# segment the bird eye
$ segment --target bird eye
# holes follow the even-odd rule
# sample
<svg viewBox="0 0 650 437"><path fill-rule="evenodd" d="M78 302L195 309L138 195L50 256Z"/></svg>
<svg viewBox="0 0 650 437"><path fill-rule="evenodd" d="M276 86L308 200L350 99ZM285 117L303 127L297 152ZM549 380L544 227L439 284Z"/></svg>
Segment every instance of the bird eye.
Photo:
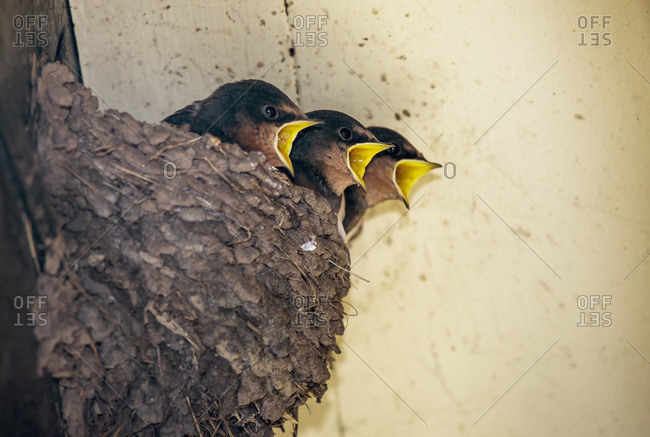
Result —
<svg viewBox="0 0 650 437"><path fill-rule="evenodd" d="M400 154L401 153L401 149L400 145L396 143L392 143L393 145L389 150L390 154L395 156Z"/></svg>
<svg viewBox="0 0 650 437"><path fill-rule="evenodd" d="M350 140L352 136L352 131L351 133L350 129L344 127L339 129L339 135L341 139L346 140Z"/></svg>
<svg viewBox="0 0 650 437"><path fill-rule="evenodd" d="M267 118L272 120L277 118L278 116L278 111L276 107L272 106L265 106L263 110L264 114Z"/></svg>

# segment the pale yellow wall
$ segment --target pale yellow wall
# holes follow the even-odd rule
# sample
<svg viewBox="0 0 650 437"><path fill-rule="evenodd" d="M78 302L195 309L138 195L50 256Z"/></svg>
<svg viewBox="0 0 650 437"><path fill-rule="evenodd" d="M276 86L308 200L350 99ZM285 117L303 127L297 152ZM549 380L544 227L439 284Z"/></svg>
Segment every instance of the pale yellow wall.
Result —
<svg viewBox="0 0 650 437"><path fill-rule="evenodd" d="M650 250L650 6L647 0L574 2L513 1L455 2L412 0L402 2L290 1L288 20L281 1L160 2L149 0L104 2L71 0L84 78L110 105L147 120L157 120L191 100L204 97L223 81L262 75L276 60L280 60L264 77L298 99L305 110L334 107L367 122L399 129L432 160L457 164L456 179L428 176L412 195L421 200L352 269L372 282L356 281L348 300L360 313L350 321L324 402L301 410L301 436L339 435L354 436L430 435L449 436L647 435L650 424L650 297L650 257L623 279ZM368 250L405 212L397 201L375 210L351 250L353 262ZM294 16L327 15L325 47L296 47L295 58L288 55ZM577 295L613 295L610 327L578 327ZM582 15L611 15L608 27L612 44L607 47L581 47L577 18ZM474 146L475 141L552 66L549 72ZM399 122L382 99L398 112L407 109L412 115ZM475 426L476 421L516 381L514 385ZM366 85L343 61L364 78ZM525 373L553 345L546 355Z"/></svg>

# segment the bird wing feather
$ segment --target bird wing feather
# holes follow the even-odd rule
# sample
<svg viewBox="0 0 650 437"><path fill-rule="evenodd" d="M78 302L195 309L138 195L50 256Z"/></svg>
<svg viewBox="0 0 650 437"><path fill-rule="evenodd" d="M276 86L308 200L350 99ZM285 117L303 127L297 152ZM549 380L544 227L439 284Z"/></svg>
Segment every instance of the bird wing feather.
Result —
<svg viewBox="0 0 650 437"><path fill-rule="evenodd" d="M197 113L200 106L201 101L196 101L175 112L171 115L165 118L163 121L171 124L178 125L182 125L191 124Z"/></svg>

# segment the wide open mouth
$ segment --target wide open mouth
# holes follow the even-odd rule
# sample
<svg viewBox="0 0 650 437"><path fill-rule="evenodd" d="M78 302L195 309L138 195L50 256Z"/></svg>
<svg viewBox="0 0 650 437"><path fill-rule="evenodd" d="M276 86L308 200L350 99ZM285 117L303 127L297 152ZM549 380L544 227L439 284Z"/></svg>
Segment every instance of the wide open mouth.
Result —
<svg viewBox="0 0 650 437"><path fill-rule="evenodd" d="M276 133L274 144L274 148L276 153L284 165L289 171L292 176L294 176L294 171L290 156L293 144L299 132L308 127L321 123L320 121L308 120L298 120L283 124Z"/></svg>
<svg viewBox="0 0 650 437"><path fill-rule="evenodd" d="M347 149L347 164L355 180L362 188L365 193L366 189L363 179L366 167L375 155L393 146L392 145L380 143L374 143L357 143Z"/></svg>
<svg viewBox="0 0 650 437"><path fill-rule="evenodd" d="M437 163L432 163L425 160L415 159L404 159L397 162L394 167L393 176L393 181L408 209L410 206L408 196L413 186L421 176L436 168L443 167Z"/></svg>

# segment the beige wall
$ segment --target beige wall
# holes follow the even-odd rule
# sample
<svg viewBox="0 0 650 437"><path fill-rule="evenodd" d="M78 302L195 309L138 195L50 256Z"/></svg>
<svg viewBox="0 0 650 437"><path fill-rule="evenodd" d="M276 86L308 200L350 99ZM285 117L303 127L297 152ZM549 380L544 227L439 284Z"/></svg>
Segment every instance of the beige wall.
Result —
<svg viewBox="0 0 650 437"><path fill-rule="evenodd" d="M283 1L162 2L147 0L110 2L71 0L84 78L110 105L146 120L158 120L193 99L203 98L224 81L260 76L278 61L263 78L281 87L307 110L336 107L368 123L398 128L432 160L456 163L457 177L429 176L412 194L421 201L382 238L405 211L397 201L375 210L351 250L353 262L370 250L352 269L372 282L357 281L348 301L360 313L350 320L324 401L301 411L301 436L458 435L494 436L603 435L645 436L650 425L650 324L649 309L650 257L624 278L650 250L650 81L650 7L647 1L541 2L453 2L413 0L403 2L291 1L286 18ZM612 295L610 327L579 327L578 295ZM307 30L291 30L288 24L307 15L327 15L327 23L318 32L324 32L325 47L296 47L294 57L289 56L290 41L307 41ZM610 32L611 46L581 47L578 16L611 15L611 24L592 32ZM411 113L398 122L390 108ZM476 140L497 120L496 125L475 145Z"/></svg>

